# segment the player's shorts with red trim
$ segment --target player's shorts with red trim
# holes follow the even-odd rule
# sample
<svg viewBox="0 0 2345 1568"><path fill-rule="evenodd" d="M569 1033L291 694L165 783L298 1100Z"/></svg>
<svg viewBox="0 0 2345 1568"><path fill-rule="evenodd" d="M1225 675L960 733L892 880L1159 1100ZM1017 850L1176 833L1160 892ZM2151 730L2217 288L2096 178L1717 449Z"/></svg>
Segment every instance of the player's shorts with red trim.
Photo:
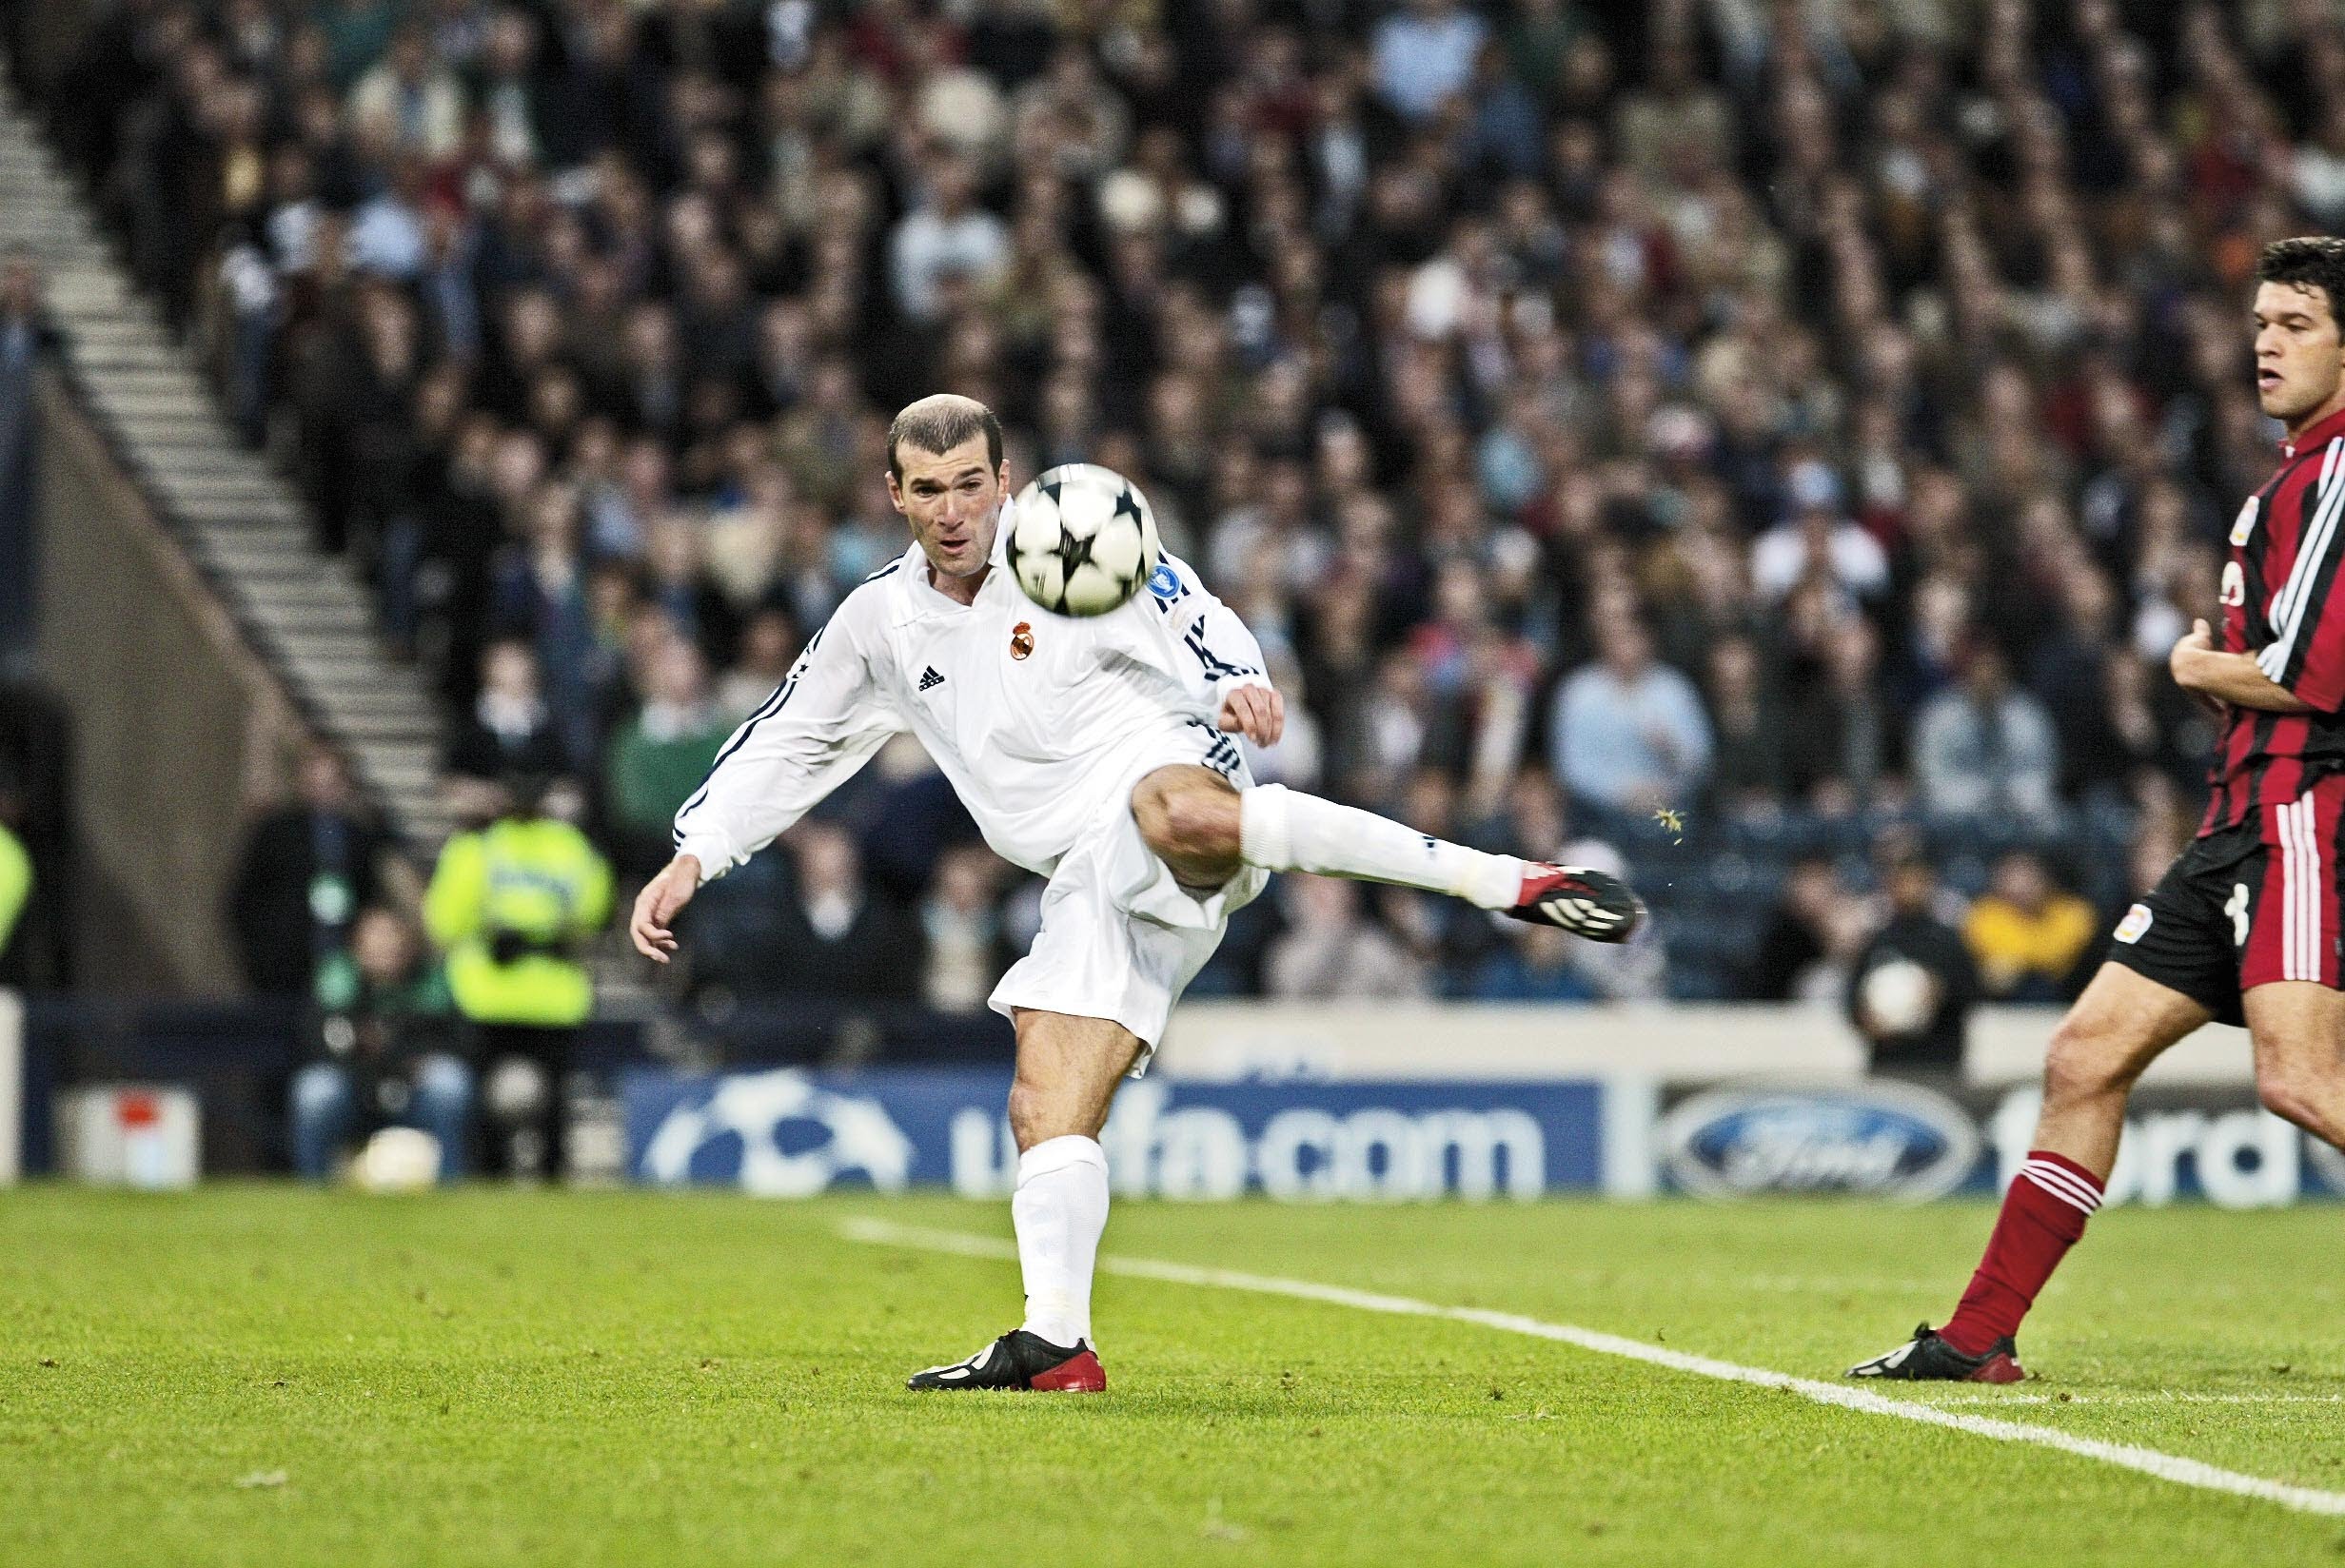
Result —
<svg viewBox="0 0 2345 1568"><path fill-rule="evenodd" d="M2339 841L2340 819L2345 819L2345 776L2326 779L2294 802L2257 807L2257 818L2196 839L2145 899L2133 905L2115 930L2108 958L2202 1003L2221 1023L2243 1024L2242 994L2256 986L2280 981L2311 981L2340 988L2340 938L2345 936L2338 882L2345 853Z"/></svg>

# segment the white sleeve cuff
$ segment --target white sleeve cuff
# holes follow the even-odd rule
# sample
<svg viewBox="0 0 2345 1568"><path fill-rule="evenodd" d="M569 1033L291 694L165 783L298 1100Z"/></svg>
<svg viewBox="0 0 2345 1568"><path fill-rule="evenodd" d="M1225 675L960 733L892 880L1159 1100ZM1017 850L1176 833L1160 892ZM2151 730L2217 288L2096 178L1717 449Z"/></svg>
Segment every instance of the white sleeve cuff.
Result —
<svg viewBox="0 0 2345 1568"><path fill-rule="evenodd" d="M729 841L722 833L704 830L685 836L677 846L677 853L693 855L700 863L701 886L723 875L735 863Z"/></svg>

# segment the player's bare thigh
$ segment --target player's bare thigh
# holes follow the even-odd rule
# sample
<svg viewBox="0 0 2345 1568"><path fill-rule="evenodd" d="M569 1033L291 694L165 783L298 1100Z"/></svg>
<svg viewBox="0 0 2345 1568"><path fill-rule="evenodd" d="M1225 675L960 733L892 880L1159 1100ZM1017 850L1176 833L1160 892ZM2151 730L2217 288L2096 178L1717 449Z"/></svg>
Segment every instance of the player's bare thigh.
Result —
<svg viewBox="0 0 2345 1568"><path fill-rule="evenodd" d="M2280 981L2255 987L2244 993L2243 1006L2253 1045L2259 1097L2266 1108L2335 1145L2345 1148L2345 993L2313 981Z"/></svg>
<svg viewBox="0 0 2345 1568"><path fill-rule="evenodd" d="M2106 962L2061 1020L2047 1049L2042 1107L2035 1146L2064 1154L2105 1177L2113 1166L2127 1096L2143 1071L2164 1050L2211 1020L2212 1013L2198 1002L2121 964Z"/></svg>
<svg viewBox="0 0 2345 1568"><path fill-rule="evenodd" d="M1213 889L1230 880L1240 870L1241 814L1239 792L1228 780L1209 768L1192 764L1172 764L1150 772L1133 788L1132 801L1134 818L1143 838L1183 886L1194 889Z"/></svg>
<svg viewBox="0 0 2345 1568"><path fill-rule="evenodd" d="M1059 1136L1096 1137L1105 1125L1116 1088L1144 1048L1136 1035L1111 1020L1018 1008L1013 1019L1016 1034L1016 1067L1008 1113L1019 1151Z"/></svg>

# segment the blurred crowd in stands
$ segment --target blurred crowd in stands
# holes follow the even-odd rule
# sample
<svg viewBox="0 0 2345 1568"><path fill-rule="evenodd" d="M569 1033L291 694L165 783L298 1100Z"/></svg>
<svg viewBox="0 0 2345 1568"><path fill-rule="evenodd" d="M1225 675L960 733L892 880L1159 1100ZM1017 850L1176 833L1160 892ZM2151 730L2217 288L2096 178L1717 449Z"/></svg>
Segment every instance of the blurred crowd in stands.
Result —
<svg viewBox="0 0 2345 1568"><path fill-rule="evenodd" d="M2210 731L2164 674L2167 649L2213 599L2223 528L2275 460L2248 375L2248 272L2262 242L2345 222L2345 20L2324 0L957 0L124 1L52 90L46 112L175 321L205 345L245 439L280 453L378 595L386 642L427 667L450 709L449 790L479 813L508 774L569 776L623 885L663 860L673 808L845 593L907 541L881 482L889 414L937 388L985 399L1011 425L1013 481L1061 460L1105 462L1144 485L1169 540L1258 633L1294 718L1253 771L1491 846L1628 862L1665 914L1656 943L1601 951L1408 892L1293 878L1238 927L1199 992L1540 997L1835 993L1885 930L1913 928L1981 995L2062 995L2118 908L2191 830ZM973 1007L1033 925L1035 888L978 848L946 789L906 740L815 822L698 907L692 986L739 997L818 988Z"/></svg>

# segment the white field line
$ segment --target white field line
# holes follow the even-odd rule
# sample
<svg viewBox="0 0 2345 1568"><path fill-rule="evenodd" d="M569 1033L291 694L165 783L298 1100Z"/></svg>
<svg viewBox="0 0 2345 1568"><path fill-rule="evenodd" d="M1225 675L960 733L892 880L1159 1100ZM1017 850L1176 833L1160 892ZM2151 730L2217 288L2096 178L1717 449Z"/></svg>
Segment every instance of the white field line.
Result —
<svg viewBox="0 0 2345 1568"><path fill-rule="evenodd" d="M2226 1470L2199 1460L2040 1426L1956 1412L1916 1401L1886 1397L1864 1386L1821 1382L1655 1346L1620 1336L1504 1312L1443 1304L1304 1281L1105 1254L1097 1265L1104 1272L1185 1285L1285 1297L1389 1315L1454 1321L1550 1341L1699 1376L1784 1391L1818 1403L1954 1429L1991 1440L2041 1446L2135 1471L2176 1484L2265 1500L2312 1515L2345 1516L2345 1493L2328 1492ZM853 1216L840 1224L840 1234L857 1242L981 1258L1015 1260L1015 1246L997 1239Z"/></svg>
<svg viewBox="0 0 2345 1568"><path fill-rule="evenodd" d="M2065 1404L2084 1405L2182 1404L2256 1405L2275 1404L2345 1404L2345 1394L2212 1393L2163 1390L2151 1392L2065 1396L2039 1394L2000 1395L1957 1395L1929 1400L1933 1405Z"/></svg>

